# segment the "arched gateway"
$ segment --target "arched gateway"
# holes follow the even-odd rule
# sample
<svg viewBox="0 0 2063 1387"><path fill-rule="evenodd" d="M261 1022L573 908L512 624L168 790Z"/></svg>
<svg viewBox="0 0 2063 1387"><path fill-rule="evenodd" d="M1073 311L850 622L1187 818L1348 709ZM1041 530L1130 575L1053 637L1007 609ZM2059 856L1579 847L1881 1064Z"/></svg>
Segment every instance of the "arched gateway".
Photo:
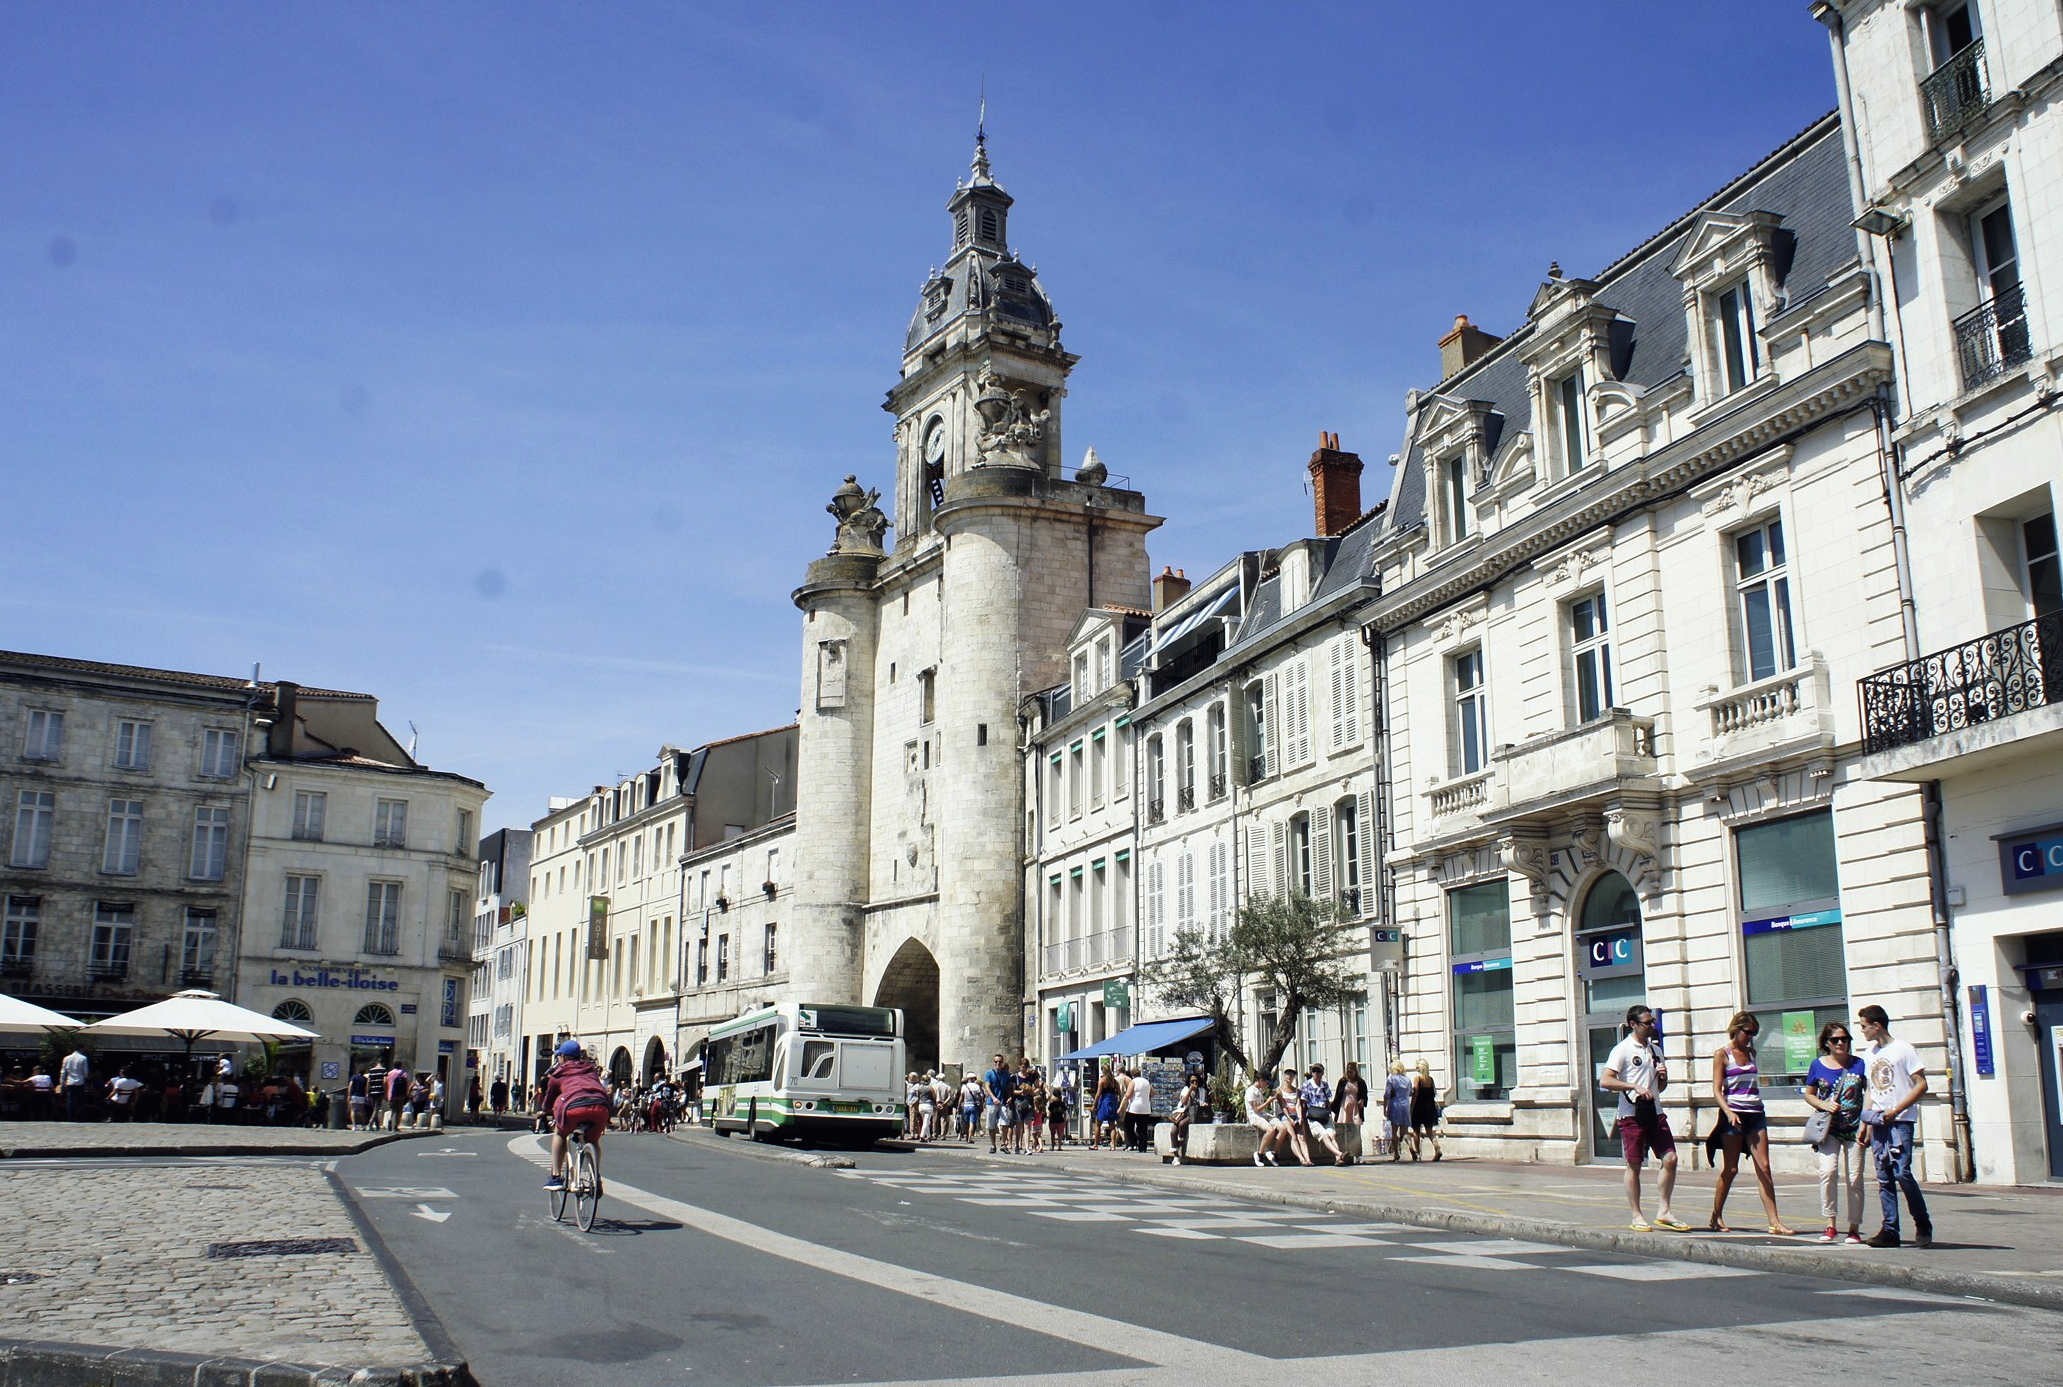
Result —
<svg viewBox="0 0 2063 1387"><path fill-rule="evenodd" d="M876 990L873 1005L901 1008L904 1014L904 1029L909 1066L919 1071L939 1067L939 1007L940 973L937 961L922 943L912 938L904 942L889 963ZM973 1062L964 1057L954 1057L961 1062Z"/></svg>

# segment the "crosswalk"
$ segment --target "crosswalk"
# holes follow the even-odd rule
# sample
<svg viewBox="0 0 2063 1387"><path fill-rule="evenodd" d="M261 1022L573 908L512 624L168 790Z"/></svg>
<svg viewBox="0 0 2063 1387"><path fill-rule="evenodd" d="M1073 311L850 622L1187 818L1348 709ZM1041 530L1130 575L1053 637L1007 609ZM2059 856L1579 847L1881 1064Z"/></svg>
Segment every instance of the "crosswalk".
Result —
<svg viewBox="0 0 2063 1387"><path fill-rule="evenodd" d="M1131 1190L1087 1177L1016 1169L991 1173L986 1170L963 1172L843 1170L840 1176L897 1190L912 1196L1009 1211L1051 1222L1108 1226L1112 1231L1176 1242L1233 1242L1297 1253L1361 1248L1391 1260L1430 1268L1521 1273L1551 1271L1622 1280L1658 1281L1756 1276L1756 1271L1704 1263L1641 1259L1616 1260L1595 1251L1509 1238L1487 1238L1398 1223L1326 1219L1309 1209L1253 1204L1211 1195Z"/></svg>

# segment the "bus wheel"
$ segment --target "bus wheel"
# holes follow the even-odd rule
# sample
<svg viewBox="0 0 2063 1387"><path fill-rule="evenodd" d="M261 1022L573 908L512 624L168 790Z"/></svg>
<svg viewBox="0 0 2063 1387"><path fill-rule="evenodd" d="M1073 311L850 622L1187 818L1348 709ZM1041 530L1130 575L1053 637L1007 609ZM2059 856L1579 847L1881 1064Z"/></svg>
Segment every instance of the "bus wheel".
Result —
<svg viewBox="0 0 2063 1387"><path fill-rule="evenodd" d="M754 1142L763 1142L767 1140L766 1134L761 1131L756 1115L756 1098L748 1105L747 1131Z"/></svg>

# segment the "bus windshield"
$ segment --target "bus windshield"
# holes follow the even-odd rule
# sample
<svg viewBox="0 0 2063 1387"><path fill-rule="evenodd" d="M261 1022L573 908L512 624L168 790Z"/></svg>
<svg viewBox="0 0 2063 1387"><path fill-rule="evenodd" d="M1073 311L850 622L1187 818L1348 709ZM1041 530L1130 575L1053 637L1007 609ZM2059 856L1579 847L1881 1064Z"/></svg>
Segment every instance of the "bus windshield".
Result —
<svg viewBox="0 0 2063 1387"><path fill-rule="evenodd" d="M845 1005L818 1005L804 1004L798 1008L797 1021L799 1030L835 1035L892 1038L897 1035L897 1015L894 1009Z"/></svg>

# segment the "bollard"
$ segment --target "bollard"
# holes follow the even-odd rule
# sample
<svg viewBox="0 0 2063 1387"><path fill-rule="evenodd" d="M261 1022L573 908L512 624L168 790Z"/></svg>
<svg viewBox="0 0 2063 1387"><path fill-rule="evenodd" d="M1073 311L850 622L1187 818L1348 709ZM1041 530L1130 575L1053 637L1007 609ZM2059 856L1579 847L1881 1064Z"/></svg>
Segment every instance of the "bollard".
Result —
<svg viewBox="0 0 2063 1387"><path fill-rule="evenodd" d="M341 1090L330 1097L326 1126L330 1130L342 1130L349 1126L349 1108L347 1094Z"/></svg>

